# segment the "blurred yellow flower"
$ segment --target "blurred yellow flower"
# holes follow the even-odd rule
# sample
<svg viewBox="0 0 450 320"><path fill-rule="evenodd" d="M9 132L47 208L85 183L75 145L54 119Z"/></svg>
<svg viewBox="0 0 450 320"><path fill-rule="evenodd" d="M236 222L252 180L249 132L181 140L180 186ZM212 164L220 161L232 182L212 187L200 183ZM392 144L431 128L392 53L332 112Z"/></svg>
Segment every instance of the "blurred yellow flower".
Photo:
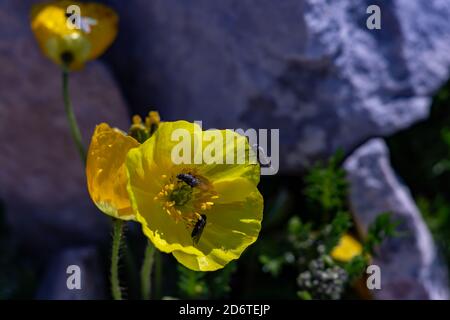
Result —
<svg viewBox="0 0 450 320"><path fill-rule="evenodd" d="M133 122L128 135L116 128L112 128L106 123L99 124L95 129L88 152L86 166L86 172L88 191L93 201L102 212L116 218L124 220L134 220L135 216L132 210L127 190L127 183L128 179L126 174L125 161L128 151L139 146L144 141L149 137L148 133L151 127L146 127L139 116L133 116ZM157 115L158 121L150 123L156 128L159 126L159 113L155 111L151 111L145 121L148 122ZM141 140L137 139L138 136Z"/></svg>
<svg viewBox="0 0 450 320"><path fill-rule="evenodd" d="M356 256L362 254L362 245L354 238L348 234L344 234L340 239L339 244L332 250L331 255L333 259L340 261L345 262L349 261Z"/></svg>
<svg viewBox="0 0 450 320"><path fill-rule="evenodd" d="M40 47L44 54L58 65L62 65L72 70L76 70L82 68L85 63L98 57L109 47L116 37L118 28L118 16L112 9L104 5L95 3L85 3L69 0L64 0L60 1L51 1L39 4L33 6L31 13L31 27ZM79 28L73 28L73 25L67 24L72 15L67 14L67 8L73 5L79 6L80 10Z"/></svg>
<svg viewBox="0 0 450 320"><path fill-rule="evenodd" d="M245 137L229 130L214 130L202 131L198 125L184 121L162 123L154 135L140 146L129 151L126 160L126 165L128 176L128 190L137 221L142 224L143 232L159 250L172 254L183 265L193 270L202 271L212 271L222 268L231 260L239 258L242 252L257 239L261 226L263 207L263 199L257 188L260 175L260 168L257 162L252 163L247 159L239 164L208 164L204 162L194 164L199 152L203 153L216 142L201 143L201 148L193 148L193 152L189 155L190 163L174 164L172 153L178 142L173 140L173 132L180 129L188 133L193 147L206 140L205 132L222 137L224 142L226 135L237 143L222 145L215 149L218 157L224 159L228 156L235 158L237 151L236 145L244 145L247 156L253 152Z"/></svg>

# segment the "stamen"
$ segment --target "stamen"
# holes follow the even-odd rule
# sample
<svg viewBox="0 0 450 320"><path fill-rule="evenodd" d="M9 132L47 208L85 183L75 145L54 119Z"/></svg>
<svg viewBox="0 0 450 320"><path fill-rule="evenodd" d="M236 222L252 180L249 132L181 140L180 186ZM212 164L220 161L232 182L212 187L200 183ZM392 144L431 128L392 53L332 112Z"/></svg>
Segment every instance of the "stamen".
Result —
<svg viewBox="0 0 450 320"><path fill-rule="evenodd" d="M182 220L188 228L192 228L202 216L199 212L204 212L210 209L214 204L213 200L218 198L207 179L201 178L206 183L202 183L202 188L189 185L176 177L179 175L175 174L170 176L164 174L160 176L165 180L165 182L160 191L154 198L155 201L160 201L163 208L168 215L177 223ZM192 174L186 167L183 171Z"/></svg>

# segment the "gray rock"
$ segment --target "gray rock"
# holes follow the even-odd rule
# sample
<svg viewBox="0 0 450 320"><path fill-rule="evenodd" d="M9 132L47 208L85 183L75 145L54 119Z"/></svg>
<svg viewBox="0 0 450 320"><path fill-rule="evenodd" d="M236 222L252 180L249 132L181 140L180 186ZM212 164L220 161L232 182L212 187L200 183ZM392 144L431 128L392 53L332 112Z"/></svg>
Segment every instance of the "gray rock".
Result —
<svg viewBox="0 0 450 320"><path fill-rule="evenodd" d="M204 120L204 127L233 128L280 128L281 154L281 169L286 171L299 169L341 147L348 152L370 137L388 135L428 116L431 94L447 79L450 62L450 3L446 0L415 1L403 0L382 1L366 0L331 1L327 0L251 0L197 1L171 0L106 0L119 11L121 22L119 37L108 59L119 78L134 111L145 113L151 105L160 110L164 119ZM382 17L381 31L366 29L366 8L373 4L380 5Z"/></svg>
<svg viewBox="0 0 450 320"><path fill-rule="evenodd" d="M60 70L42 55L31 32L28 18L31 3L36 1L2 0L0 6L0 198L5 202L7 219L15 236L41 258L66 245L71 245L95 242L108 238L109 227L107 219L93 205L87 192L85 172L69 133L69 129L65 116L61 91L61 77ZM96 124L103 121L125 129L129 123L125 103L110 73L102 63L94 62L81 71L72 75L70 87L75 111L86 145Z"/></svg>
<svg viewBox="0 0 450 320"><path fill-rule="evenodd" d="M55 255L50 261L40 284L36 295L36 299L43 300L93 300L106 299L107 295L105 291L105 279L108 279L104 274L98 252L95 247L89 247L69 248ZM75 266L79 268L80 282L80 289L72 287L68 288L67 282L72 286L75 282L72 277L68 280L68 278L76 275L74 271L69 269L70 266Z"/></svg>
<svg viewBox="0 0 450 320"><path fill-rule="evenodd" d="M437 253L434 242L408 189L396 176L390 165L388 148L382 139L372 139L356 150L344 163L350 185L350 200L355 220L361 232L365 234L369 225L381 212L392 212L393 219L402 223L398 228L399 236L386 240L380 249L378 255L373 259L373 263L381 267L381 290L376 290L372 292L377 299L449 299L447 268Z"/></svg>

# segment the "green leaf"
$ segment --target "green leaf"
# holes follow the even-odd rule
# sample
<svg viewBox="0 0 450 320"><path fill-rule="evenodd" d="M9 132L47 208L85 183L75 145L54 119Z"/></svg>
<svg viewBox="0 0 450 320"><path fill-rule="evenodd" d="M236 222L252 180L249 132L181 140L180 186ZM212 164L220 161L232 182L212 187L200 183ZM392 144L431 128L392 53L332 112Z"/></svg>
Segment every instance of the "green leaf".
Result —
<svg viewBox="0 0 450 320"><path fill-rule="evenodd" d="M178 275L179 273L178 287L181 297L191 299L207 298L209 290L205 280L205 273L201 272L193 271L186 268L181 265L178 265Z"/></svg>
<svg viewBox="0 0 450 320"><path fill-rule="evenodd" d="M267 273L270 273L273 277L277 277L280 273L285 261L282 257L279 257L273 258L266 255L261 255L259 258L260 263L263 265L263 271Z"/></svg>
<svg viewBox="0 0 450 320"><path fill-rule="evenodd" d="M346 212L339 212L332 221L332 222L323 229L321 233L321 238L323 243L325 247L325 253L330 253L339 243L340 239L348 230L352 225L350 213Z"/></svg>
<svg viewBox="0 0 450 320"><path fill-rule="evenodd" d="M343 209L346 200L347 184L345 177L345 171L339 166L343 158L343 152L339 149L333 157L332 156L326 165L318 164L312 168L305 178L306 186L304 193L312 202L319 205L323 211L328 212L339 211Z"/></svg>
<svg viewBox="0 0 450 320"><path fill-rule="evenodd" d="M345 269L349 276L350 282L352 282L357 279L361 277L361 276L364 272L367 266L368 262L365 255L358 255L344 265L344 269Z"/></svg>
<svg viewBox="0 0 450 320"><path fill-rule="evenodd" d="M396 231L397 226L400 224L399 221L393 221L391 218L391 213L387 212L381 214L377 216L375 220L369 227L368 232L363 248L364 253L373 254L375 247L381 244L385 238L399 235Z"/></svg>
<svg viewBox="0 0 450 320"><path fill-rule="evenodd" d="M221 270L211 273L211 279L208 278L209 289L211 297L215 299L219 299L227 297L230 292L231 292L231 288L230 284L232 275L234 274L237 268L235 262L231 262Z"/></svg>
<svg viewBox="0 0 450 320"><path fill-rule="evenodd" d="M298 291L297 294L298 298L302 300L312 300L312 298L311 294L307 291Z"/></svg>

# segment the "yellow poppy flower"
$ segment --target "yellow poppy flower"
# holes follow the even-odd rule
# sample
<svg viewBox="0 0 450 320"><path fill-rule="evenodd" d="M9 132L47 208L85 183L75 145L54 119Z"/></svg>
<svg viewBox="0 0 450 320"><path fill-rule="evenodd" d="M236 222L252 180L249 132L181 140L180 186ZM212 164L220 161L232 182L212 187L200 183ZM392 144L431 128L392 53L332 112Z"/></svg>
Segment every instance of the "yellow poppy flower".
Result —
<svg viewBox="0 0 450 320"><path fill-rule="evenodd" d="M131 137L126 135L118 129L114 129L105 123L96 126L88 152L86 166L86 171L88 190L93 201L101 211L113 217L125 220L134 219L134 216L126 187L127 183L127 178L125 166L125 159L129 150L140 145L138 141Z"/></svg>
<svg viewBox="0 0 450 320"><path fill-rule="evenodd" d="M151 130L155 131L158 127L160 122L158 112L152 110L145 119L145 126L140 116L134 116L128 135L116 128L111 128L108 124L104 123L97 126L91 139L91 143L87 154L86 169L87 184L89 193L93 201L101 211L113 217L124 220L135 220L127 190L127 182L128 180L125 167L125 161L128 151L137 147L149 137Z"/></svg>
<svg viewBox="0 0 450 320"><path fill-rule="evenodd" d="M118 24L118 16L114 11L105 5L94 3L85 3L69 0L53 1L40 4L34 5L31 14L31 27L41 49L46 56L59 65L64 65L71 70L76 70L82 68L87 61L95 59L101 55L111 44L114 40L117 34ZM72 28L68 24L68 20L71 16L66 13L67 8L72 5L77 5L80 9L79 28Z"/></svg>
<svg viewBox="0 0 450 320"><path fill-rule="evenodd" d="M332 250L331 255L334 259L340 261L345 262L349 261L356 256L362 254L362 245L354 238L348 234L344 234L341 238L338 245Z"/></svg>
<svg viewBox="0 0 450 320"><path fill-rule="evenodd" d="M263 207L263 199L257 188L260 174L259 163L250 161L250 156L254 154L245 137L228 130L214 130L202 131L198 125L184 121L162 123L154 135L139 147L129 150L126 160L126 165L128 176L128 190L137 221L142 224L143 232L160 251L171 253L183 265L193 270L202 271L212 271L222 268L230 261L238 258L245 249L257 239L261 226ZM190 149L184 149L180 153L188 160L181 164L174 160L174 154L178 154L180 140L173 139L173 133L182 132L187 133ZM223 159L223 164L197 160L207 155ZM245 158L239 158L238 150L245 150ZM227 158L235 160L233 165L225 163Z"/></svg>

